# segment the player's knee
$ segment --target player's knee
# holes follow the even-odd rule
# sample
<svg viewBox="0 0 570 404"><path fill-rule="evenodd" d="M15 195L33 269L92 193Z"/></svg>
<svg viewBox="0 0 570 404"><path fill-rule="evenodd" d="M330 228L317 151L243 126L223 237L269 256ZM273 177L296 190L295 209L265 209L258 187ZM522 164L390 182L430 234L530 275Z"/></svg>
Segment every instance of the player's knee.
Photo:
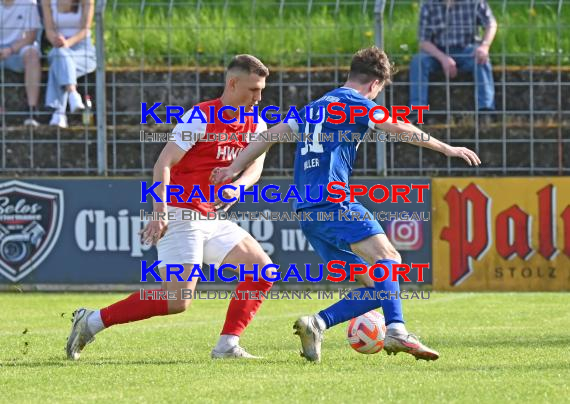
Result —
<svg viewBox="0 0 570 404"><path fill-rule="evenodd" d="M271 272L271 267L267 267L273 263L270 258L260 246L255 247L257 248L249 248L245 253L247 259L243 263L247 269L250 273L257 267L257 273L261 279L262 274L264 271L267 273Z"/></svg>
<svg viewBox="0 0 570 404"><path fill-rule="evenodd" d="M169 307L168 305L169 310L169 314L176 314L181 313L185 311L190 307L191 301L190 299L179 299L181 298L174 300L169 300Z"/></svg>
<svg viewBox="0 0 570 404"><path fill-rule="evenodd" d="M252 276L255 271L258 280L269 280L275 277L277 271L272 264L271 258L264 254L262 255L252 257L252 262L246 264L244 267L246 270L247 276Z"/></svg>
<svg viewBox="0 0 570 404"><path fill-rule="evenodd" d="M259 258L259 277L260 281L264 281L272 284L274 282L270 279L274 279L277 274L277 270L273 264L271 260L267 255L268 254L263 253Z"/></svg>
<svg viewBox="0 0 570 404"><path fill-rule="evenodd" d="M401 256L394 248L393 251L389 253L390 258L386 258L391 260L393 261L397 261L395 262L400 263L402 262L402 260Z"/></svg>
<svg viewBox="0 0 570 404"><path fill-rule="evenodd" d="M402 261L401 257L397 250L391 245L389 245L377 256L375 261L385 260L389 260L394 261L398 263L401 263Z"/></svg>
<svg viewBox="0 0 570 404"><path fill-rule="evenodd" d="M269 257L265 252L261 252L256 258L259 263L260 268L262 268L268 266L272 264L272 260Z"/></svg>
<svg viewBox="0 0 570 404"><path fill-rule="evenodd" d="M254 252L248 260L248 263L245 263L244 268L246 271L246 277L256 279L256 283L262 284L261 289L268 290L273 286L273 279L276 279L278 275L277 270L268 255L262 250ZM254 273L257 275L254 277Z"/></svg>

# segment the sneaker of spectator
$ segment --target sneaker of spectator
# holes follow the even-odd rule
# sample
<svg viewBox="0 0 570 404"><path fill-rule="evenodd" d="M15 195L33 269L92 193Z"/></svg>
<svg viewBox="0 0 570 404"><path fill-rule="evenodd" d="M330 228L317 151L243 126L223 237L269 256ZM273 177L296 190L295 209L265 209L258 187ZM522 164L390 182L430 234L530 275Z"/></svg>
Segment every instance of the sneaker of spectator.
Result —
<svg viewBox="0 0 570 404"><path fill-rule="evenodd" d="M51 126L56 126L60 128L66 128L68 127L67 116L63 113L57 111L53 113L53 114L49 124Z"/></svg>
<svg viewBox="0 0 570 404"><path fill-rule="evenodd" d="M70 109L72 113L76 112L77 110L81 110L85 109L81 96L77 91L72 91L71 93L70 91L68 98L68 102Z"/></svg>
<svg viewBox="0 0 570 404"><path fill-rule="evenodd" d="M30 107L30 112L28 117L24 121L24 125L27 126L34 127L38 127L39 125L38 116L38 112L36 107Z"/></svg>

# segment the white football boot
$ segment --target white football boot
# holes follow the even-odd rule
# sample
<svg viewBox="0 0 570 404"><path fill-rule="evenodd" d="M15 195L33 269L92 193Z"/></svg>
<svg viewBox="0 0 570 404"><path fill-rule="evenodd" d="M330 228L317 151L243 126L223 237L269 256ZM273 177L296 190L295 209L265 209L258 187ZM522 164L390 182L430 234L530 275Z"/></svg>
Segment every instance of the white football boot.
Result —
<svg viewBox="0 0 570 404"><path fill-rule="evenodd" d="M302 347L301 356L310 361L316 362L320 362L321 358L321 345L324 338L324 330L321 329L314 315L312 316L305 316L301 317L294 323L293 327L295 330L294 334L300 337Z"/></svg>
<svg viewBox="0 0 570 404"><path fill-rule="evenodd" d="M413 334L407 333L402 333L397 330L392 330L388 329L384 341L384 350L389 354L395 355L399 352L404 352L413 355L418 360L437 360L439 357L439 353L421 343L418 337Z"/></svg>
<svg viewBox="0 0 570 404"><path fill-rule="evenodd" d="M49 123L50 126L56 126L62 128L67 128L68 126L67 118L65 114L66 113L59 112L57 111L52 114L52 117Z"/></svg>
<svg viewBox="0 0 570 404"><path fill-rule="evenodd" d="M85 109L85 105L83 103L81 96L77 91L73 91L68 93L68 104L71 112L73 113L79 110L83 110Z"/></svg>
<svg viewBox="0 0 570 404"><path fill-rule="evenodd" d="M68 360L79 360L81 351L85 348L85 346L95 340L94 336L89 329L87 319L94 311L88 309L80 308L73 313L73 322L70 334L67 341L66 351Z"/></svg>
<svg viewBox="0 0 570 404"><path fill-rule="evenodd" d="M226 351L222 352L217 350L214 348L211 352L211 358L214 359L262 359L261 357L255 356L250 354L242 347L238 345L234 345Z"/></svg>

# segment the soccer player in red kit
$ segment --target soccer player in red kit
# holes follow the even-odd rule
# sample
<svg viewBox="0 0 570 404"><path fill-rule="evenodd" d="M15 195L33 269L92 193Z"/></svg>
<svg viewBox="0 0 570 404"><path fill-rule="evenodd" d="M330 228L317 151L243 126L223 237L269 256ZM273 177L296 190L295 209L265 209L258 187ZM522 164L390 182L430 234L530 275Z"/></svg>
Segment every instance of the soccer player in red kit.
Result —
<svg viewBox="0 0 570 404"><path fill-rule="evenodd" d="M247 146L249 139L243 137L238 140L228 135L229 141L205 140L202 135L209 133L260 133L267 129L261 117L255 124L252 116L244 115L245 123L239 124L239 107L243 106L248 113L260 100L269 71L258 59L250 55L238 55L232 59L227 70L224 92L220 98L197 104L209 123L212 105L215 113L223 106L232 106L238 109L235 115L226 109L223 113L225 119L237 118L235 123L225 124L216 118L213 124L204 123L198 118L189 123L180 123L172 130L176 141L167 143L154 166L153 181L162 183L154 191L162 200L166 202L166 185L180 185L185 189L181 199L187 201L194 185L199 185L203 195L209 200L210 173L214 167L229 165L238 152ZM217 267L224 264L245 264L245 269L252 270L254 262L260 268L272 262L255 239L238 225L228 220L181 220L184 211L189 209L204 215L218 208L228 209L221 202L207 203L195 198L188 203L176 201L174 196L166 203L153 202L154 212L175 212L176 220L161 219L150 221L141 233L143 242L157 245L161 278L166 279L165 264L183 264L184 270L181 276L184 280L188 278L195 264L213 264ZM125 299L99 310L79 309L74 312L72 329L67 342L67 355L69 359L78 359L83 348L94 339L95 334L110 326L146 319L152 317L180 313L187 309L192 300L180 298L182 288L195 290L197 278L190 281L177 281L163 282L162 290L176 292L177 300L141 300L139 290ZM211 353L212 358L254 358L239 345L239 337L250 322L262 303L261 299L234 299L230 302L219 341ZM256 283L250 275L237 285L237 296L251 296L244 291L251 291L252 297L259 297L259 292L267 292L273 284L260 278ZM240 184L247 188L257 182L262 172L264 156L260 156L233 184L239 189ZM224 190L224 196L229 199L239 194L231 190ZM183 117L183 122L187 122L192 115L191 109ZM190 132L201 136L190 136Z"/></svg>

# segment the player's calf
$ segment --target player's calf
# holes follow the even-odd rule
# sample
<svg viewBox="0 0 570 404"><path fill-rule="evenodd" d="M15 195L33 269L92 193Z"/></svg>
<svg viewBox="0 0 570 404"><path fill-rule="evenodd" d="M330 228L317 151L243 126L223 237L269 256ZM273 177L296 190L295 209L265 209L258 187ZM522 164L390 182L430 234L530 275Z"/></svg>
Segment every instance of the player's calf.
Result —
<svg viewBox="0 0 570 404"><path fill-rule="evenodd" d="M181 313L185 311L190 307L192 300L190 299L183 298L180 293L176 293L176 299L174 299L168 300L168 314L177 314Z"/></svg>
<svg viewBox="0 0 570 404"><path fill-rule="evenodd" d="M194 278L189 281L184 280L188 279L194 267L194 264L184 264L183 267L184 268L183 272L179 275L181 280L163 281L162 286L165 295L173 295L176 299L168 299L168 314L178 314L187 310L191 306L192 299L188 298L185 298L183 291L190 291L193 293L197 284L197 278ZM166 272L166 268L159 268L160 275L163 280L168 278Z"/></svg>
<svg viewBox="0 0 570 404"><path fill-rule="evenodd" d="M249 359L256 358L245 351L239 344L239 337L251 322L259 309L264 299L264 295L271 289L273 283L264 279L259 275L256 281L251 275L246 276L244 280L236 286L236 297L231 300L229 304L224 325L219 339L211 354L212 358L245 358ZM237 266L241 263L250 274L256 263L259 271L266 265L272 262L256 240L248 235L228 253L224 259L223 264L229 263Z"/></svg>
<svg viewBox="0 0 570 404"><path fill-rule="evenodd" d="M196 280L191 282L179 283L175 285L165 285L165 289L148 290L148 295L143 295L138 291L115 303L100 310L77 309L74 313L73 325L67 342L66 351L69 359L78 359L85 346L93 340L95 335L104 329L115 325L138 321L157 316L179 313L186 310L191 300L180 298L180 290L184 285L193 291L196 285ZM168 300L164 298L170 290L177 290L179 299L174 300ZM144 296L152 296L145 299Z"/></svg>

